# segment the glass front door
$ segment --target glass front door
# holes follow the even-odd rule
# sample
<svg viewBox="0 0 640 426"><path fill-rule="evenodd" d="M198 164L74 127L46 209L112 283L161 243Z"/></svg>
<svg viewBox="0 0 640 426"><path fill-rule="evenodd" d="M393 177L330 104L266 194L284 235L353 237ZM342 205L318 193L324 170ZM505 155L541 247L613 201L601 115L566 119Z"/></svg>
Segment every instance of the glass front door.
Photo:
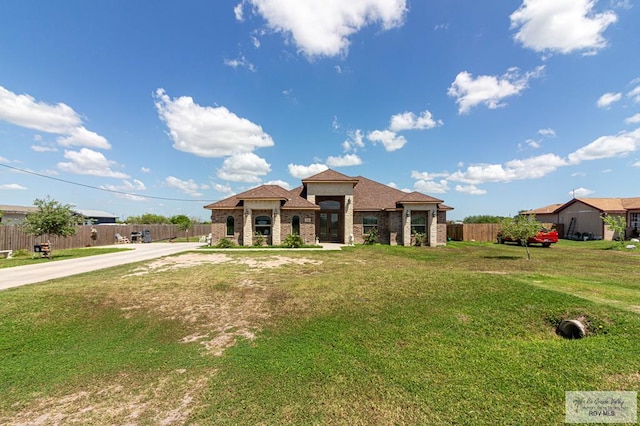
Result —
<svg viewBox="0 0 640 426"><path fill-rule="evenodd" d="M340 222L338 213L330 212L320 212L319 223L319 238L321 242L339 242L340 240L339 226Z"/></svg>

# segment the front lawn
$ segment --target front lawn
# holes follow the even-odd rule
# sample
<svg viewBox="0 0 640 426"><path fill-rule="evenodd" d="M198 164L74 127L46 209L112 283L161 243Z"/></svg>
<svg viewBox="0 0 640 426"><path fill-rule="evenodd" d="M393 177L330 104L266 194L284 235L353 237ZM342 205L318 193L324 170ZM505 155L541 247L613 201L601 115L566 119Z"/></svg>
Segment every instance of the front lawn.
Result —
<svg viewBox="0 0 640 426"><path fill-rule="evenodd" d="M640 283L637 279L640 257L635 253L561 242L548 249L531 248L532 260L527 261L523 247L476 243L454 243L438 248L358 246L338 252L322 251L195 253L106 270L0 292L0 424L57 420L63 423L214 424L556 424L564 422L565 390L636 390L640 384ZM588 338L567 341L555 334L555 326L564 318L580 318L588 325Z"/></svg>

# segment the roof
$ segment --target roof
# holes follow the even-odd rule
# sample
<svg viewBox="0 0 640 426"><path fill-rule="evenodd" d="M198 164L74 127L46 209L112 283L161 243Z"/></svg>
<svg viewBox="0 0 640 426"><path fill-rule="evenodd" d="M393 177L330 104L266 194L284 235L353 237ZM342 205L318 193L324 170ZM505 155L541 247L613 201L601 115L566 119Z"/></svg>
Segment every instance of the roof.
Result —
<svg viewBox="0 0 640 426"><path fill-rule="evenodd" d="M559 203L555 203L547 206L527 211L520 213L524 215L529 215L533 214L537 215L542 214L553 214L559 207L563 205L564 204Z"/></svg>
<svg viewBox="0 0 640 426"><path fill-rule="evenodd" d="M262 185L244 192L205 206L204 209L220 209L239 208L243 207L245 200L274 200L284 202L281 208L286 209L319 209L319 207L300 196L300 188L292 190L287 190L277 185Z"/></svg>
<svg viewBox="0 0 640 426"><path fill-rule="evenodd" d="M38 208L33 206L27 206L5 205L0 205L0 212L11 213L18 213L27 214L35 212L39 211L38 210Z"/></svg>
<svg viewBox="0 0 640 426"><path fill-rule="evenodd" d="M354 189L354 210L358 211L385 210L398 208L398 204L425 203L440 203L443 201L418 192L407 193L389 186L374 181L361 176L357 176L358 183Z"/></svg>
<svg viewBox="0 0 640 426"><path fill-rule="evenodd" d="M97 210L74 209L74 212L78 213L85 217L90 218L118 218L118 216L103 211Z"/></svg>
<svg viewBox="0 0 640 426"><path fill-rule="evenodd" d="M322 172L302 180L303 183L336 182L341 182L357 184L358 183L358 179L351 177L335 171L331 169L329 169Z"/></svg>

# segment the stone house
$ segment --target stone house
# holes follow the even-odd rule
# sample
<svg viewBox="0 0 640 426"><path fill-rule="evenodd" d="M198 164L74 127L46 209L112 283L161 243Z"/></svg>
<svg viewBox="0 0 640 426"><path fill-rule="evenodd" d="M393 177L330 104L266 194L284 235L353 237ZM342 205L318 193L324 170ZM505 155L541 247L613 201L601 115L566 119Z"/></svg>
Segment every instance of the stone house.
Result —
<svg viewBox="0 0 640 426"><path fill-rule="evenodd" d="M249 246L254 244L256 232L261 234L268 244L279 245L290 234L299 234L308 245L316 242L363 243L365 234L375 228L379 235L379 243L408 246L412 244L412 235L419 232L426 235L426 245L431 246L446 245L446 212L453 209L445 205L442 200L417 192L407 193L360 176L350 177L330 169L302 180L302 185L290 191L277 185L263 185L208 205L203 208L211 210L212 232L212 245L217 244L221 239L226 238L239 245Z"/></svg>

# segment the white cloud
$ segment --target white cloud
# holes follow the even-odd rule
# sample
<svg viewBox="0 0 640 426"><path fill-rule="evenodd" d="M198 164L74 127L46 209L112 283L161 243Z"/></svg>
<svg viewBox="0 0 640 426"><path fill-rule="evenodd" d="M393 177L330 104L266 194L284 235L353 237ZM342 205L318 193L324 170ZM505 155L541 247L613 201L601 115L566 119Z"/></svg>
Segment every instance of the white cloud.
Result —
<svg viewBox="0 0 640 426"><path fill-rule="evenodd" d="M638 161L634 163L633 162L632 167L636 167L640 168L640 161Z"/></svg>
<svg viewBox="0 0 640 426"><path fill-rule="evenodd" d="M538 130L538 134L539 134L546 137L550 137L552 138L556 136L555 130L554 130L550 128L543 128L545 129L540 129Z"/></svg>
<svg viewBox="0 0 640 426"><path fill-rule="evenodd" d="M249 71L254 72L257 70L254 64L247 60L244 55L240 55L237 59L224 59L224 65L231 67L235 69L239 67L248 69Z"/></svg>
<svg viewBox="0 0 640 426"><path fill-rule="evenodd" d="M627 94L628 97L632 98L635 103L640 103L640 86L637 86L629 92Z"/></svg>
<svg viewBox="0 0 640 426"><path fill-rule="evenodd" d="M585 197L593 193L595 191L581 187L575 189L571 191L567 194L573 197Z"/></svg>
<svg viewBox="0 0 640 426"><path fill-rule="evenodd" d="M230 157L224 160L221 168L217 172L217 176L224 180L236 182L255 183L261 182L261 177L270 172L271 168L267 161L253 153L241 153Z"/></svg>
<svg viewBox="0 0 640 426"><path fill-rule="evenodd" d="M199 190L200 186L191 179L187 180L189 181L182 180L173 176L169 176L165 179L165 183L168 187L177 189L184 193L194 197L199 197L203 195Z"/></svg>
<svg viewBox="0 0 640 426"><path fill-rule="evenodd" d="M504 99L519 94L528 87L529 81L533 78L538 78L543 74L544 66L539 66L533 71L523 74L515 67L511 68L501 77L482 75L474 79L473 75L465 71L459 73L449 88L447 94L452 97L456 98L456 102L459 106L458 113L463 114L468 113L470 109L482 103L491 109L505 106Z"/></svg>
<svg viewBox="0 0 640 426"><path fill-rule="evenodd" d="M70 107L63 103L52 105L37 101L30 95L18 95L0 86L0 119L21 127L62 135L58 139L58 143L64 146L84 146L95 148L109 149L111 146L105 138L83 127L81 117Z"/></svg>
<svg viewBox="0 0 640 426"><path fill-rule="evenodd" d="M34 152L57 152L58 150L57 148L49 146L39 145L32 145L31 148Z"/></svg>
<svg viewBox="0 0 640 426"><path fill-rule="evenodd" d="M430 180L419 180L414 183L414 187L417 191L429 194L439 193L443 193L448 192L449 188L447 180L441 180L437 182Z"/></svg>
<svg viewBox="0 0 640 426"><path fill-rule="evenodd" d="M598 14L593 11L596 1L592 0L524 0L521 6L510 16L512 29L518 29L513 38L525 47L538 52L546 52L567 54L576 51L581 51L587 54L592 54L597 50L607 46L603 34L607 27L617 21L617 15L612 11L606 11Z"/></svg>
<svg viewBox="0 0 640 426"><path fill-rule="evenodd" d="M350 137L341 144L345 152L352 152L350 151L356 152L360 148L364 148L365 144L364 144L362 131L359 129L347 132L347 136Z"/></svg>
<svg viewBox="0 0 640 426"><path fill-rule="evenodd" d="M397 135L396 133L389 130L376 130L371 132L367 135L367 139L374 143L374 144L378 142L382 143L386 151L390 151L389 152L397 150L403 147L407 143L406 139L402 136Z"/></svg>
<svg viewBox="0 0 640 426"><path fill-rule="evenodd" d="M88 130L81 126L73 129L65 136L57 139L59 145L68 147L71 146L81 146L99 149L110 149L111 147L107 139L94 132Z"/></svg>
<svg viewBox="0 0 640 426"><path fill-rule="evenodd" d="M428 181L435 180L442 177L447 177L451 174L450 173L444 172L439 173L419 172L414 170L411 172L411 176L413 179L422 180Z"/></svg>
<svg viewBox="0 0 640 426"><path fill-rule="evenodd" d="M66 172L84 175L88 175L117 178L128 178L130 175L112 170L111 167L117 165L116 162L107 159L102 153L87 148L83 148L79 151L65 151L64 157L71 162L61 162L56 165L59 169Z"/></svg>
<svg viewBox="0 0 640 426"><path fill-rule="evenodd" d="M288 164L288 171L291 176L299 179L303 179L314 175L324 171L329 168L324 164L315 163L308 166L292 164Z"/></svg>
<svg viewBox="0 0 640 426"><path fill-rule="evenodd" d="M640 149L640 128L633 131L624 132L614 135L603 136L597 139L593 142L579 149L568 155L569 161L574 164L584 161L623 156Z"/></svg>
<svg viewBox="0 0 640 426"><path fill-rule="evenodd" d="M159 116L166 124L175 149L204 157L222 157L237 154L250 152L257 148L274 146L274 142L270 136L263 131L262 127L244 118L239 117L224 107L204 107L194 103L192 98L186 96L172 99L165 93L164 89L158 89L155 94L155 103Z"/></svg>
<svg viewBox="0 0 640 426"><path fill-rule="evenodd" d="M217 183L212 183L211 185L213 190L220 193L227 194L233 194L233 191L231 186L229 185L225 185Z"/></svg>
<svg viewBox="0 0 640 426"><path fill-rule="evenodd" d="M0 190L26 190L29 189L19 184L3 184L1 185L0 186Z"/></svg>
<svg viewBox="0 0 640 426"><path fill-rule="evenodd" d="M618 101L622 98L622 94L620 93L613 93L609 92L604 94L599 98L597 102L597 106L600 108L609 108L613 103Z"/></svg>
<svg viewBox="0 0 640 426"><path fill-rule="evenodd" d="M253 11L261 15L266 21L267 25L272 31L281 33L287 36L303 54L310 58L315 57L328 57L346 54L350 42L348 38L370 24L379 23L384 31L402 25L407 9L405 0L369 0L325 1L275 0L246 0L254 6Z"/></svg>
<svg viewBox="0 0 640 426"><path fill-rule="evenodd" d="M326 163L329 167L341 167L358 165L362 164L362 160L355 154L347 154L343 156L328 156Z"/></svg>
<svg viewBox="0 0 640 426"><path fill-rule="evenodd" d="M418 117L413 112L406 112L392 116L390 121L389 130L396 132L407 130L420 129L418 130L426 129L430 129L443 124L442 120L434 120L430 111L426 110Z"/></svg>
<svg viewBox="0 0 640 426"><path fill-rule="evenodd" d="M241 2L234 7L234 13L236 20L241 22L244 20L243 15L243 3Z"/></svg>
<svg viewBox="0 0 640 426"><path fill-rule="evenodd" d="M540 148L541 146L541 145L540 141L537 141L533 139L529 139L525 141L525 144L531 148L536 149Z"/></svg>
<svg viewBox="0 0 640 426"><path fill-rule="evenodd" d="M640 113L636 113L636 114L632 116L625 119L625 123L629 124L633 124L640 123Z"/></svg>
<svg viewBox="0 0 640 426"><path fill-rule="evenodd" d="M286 189L289 190L291 189L291 185L287 182L282 180L273 180L271 181L265 182L265 184L273 185L277 185Z"/></svg>
<svg viewBox="0 0 640 426"><path fill-rule="evenodd" d="M135 201L141 201L146 200L145 196L132 194L131 192L136 191L142 191L146 190L145 184L141 181L137 179L132 180L134 181L123 180L121 185L101 185L100 188L105 189L111 191L116 191L116 196L130 200ZM124 192L121 194L117 192Z"/></svg>
<svg viewBox="0 0 640 426"><path fill-rule="evenodd" d="M487 193L487 191L483 189L478 188L474 185L456 185L455 190L458 192L465 193L471 195L483 195Z"/></svg>
<svg viewBox="0 0 640 426"><path fill-rule="evenodd" d="M150 168L146 167L141 167L140 170L141 172L146 174L151 172Z"/></svg>

